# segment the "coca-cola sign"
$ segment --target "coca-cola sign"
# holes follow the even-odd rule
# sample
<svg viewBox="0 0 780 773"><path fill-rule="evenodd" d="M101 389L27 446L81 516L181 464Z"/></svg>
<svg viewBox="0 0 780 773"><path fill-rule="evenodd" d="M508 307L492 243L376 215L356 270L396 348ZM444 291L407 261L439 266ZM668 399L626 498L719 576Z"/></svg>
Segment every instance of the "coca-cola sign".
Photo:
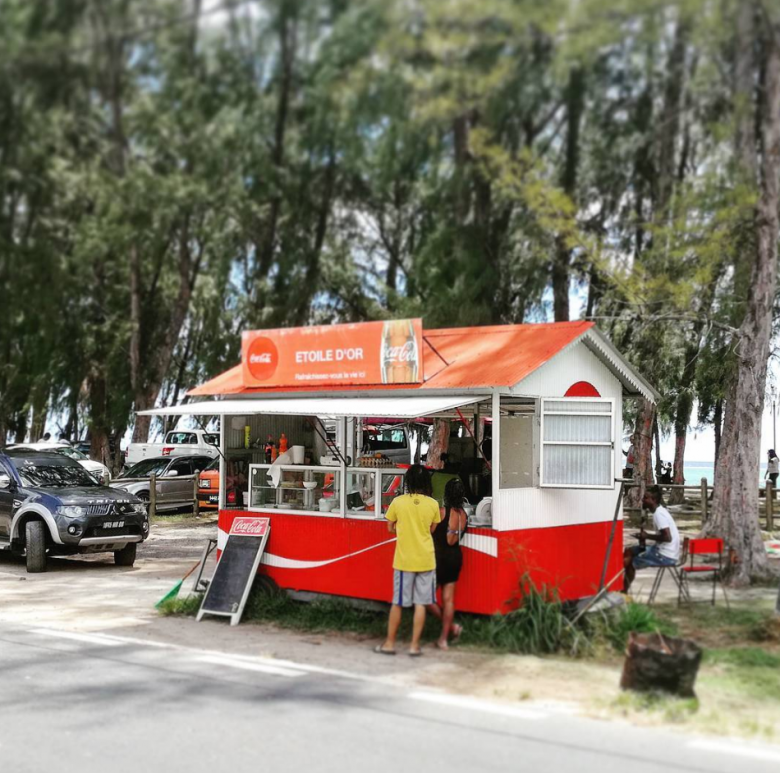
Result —
<svg viewBox="0 0 780 773"><path fill-rule="evenodd" d="M423 380L422 343L422 319L408 319L362 323L244 332L243 341L243 382L247 388L312 387L356 385L420 384Z"/></svg>
<svg viewBox="0 0 780 773"><path fill-rule="evenodd" d="M266 518L248 517L237 517L234 520L230 530L230 535L243 536L261 537L265 535L270 525L270 519Z"/></svg>
<svg viewBox="0 0 780 773"><path fill-rule="evenodd" d="M385 360L391 363L395 362L399 363L412 362L416 362L417 358L417 352L414 340L405 342L402 346L388 347L385 353Z"/></svg>

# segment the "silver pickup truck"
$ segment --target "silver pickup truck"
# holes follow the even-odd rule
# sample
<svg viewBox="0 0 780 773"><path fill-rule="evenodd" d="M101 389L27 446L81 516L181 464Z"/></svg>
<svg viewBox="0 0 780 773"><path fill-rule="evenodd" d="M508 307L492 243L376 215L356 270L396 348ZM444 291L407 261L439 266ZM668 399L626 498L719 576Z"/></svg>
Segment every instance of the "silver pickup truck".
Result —
<svg viewBox="0 0 780 773"><path fill-rule="evenodd" d="M156 476L156 510L161 511L175 509L192 503L194 499L194 480L213 460L209 455L193 455L189 456L170 456L147 459L133 466L110 484L112 488L121 489L134 495L148 504L150 498L152 473Z"/></svg>

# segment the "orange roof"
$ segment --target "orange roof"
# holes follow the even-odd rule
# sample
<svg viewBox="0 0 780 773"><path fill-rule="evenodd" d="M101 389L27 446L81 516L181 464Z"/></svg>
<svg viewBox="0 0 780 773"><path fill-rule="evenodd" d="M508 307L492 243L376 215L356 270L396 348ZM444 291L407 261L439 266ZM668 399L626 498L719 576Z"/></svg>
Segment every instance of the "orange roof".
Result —
<svg viewBox="0 0 780 773"><path fill-rule="evenodd" d="M592 322L566 322L459 328L423 331L423 359L424 381L418 385L388 385L339 387L337 391L412 389L465 389L514 386L594 326ZM292 392L334 392L333 387L246 388L243 383L242 367L239 365L188 392L190 396Z"/></svg>

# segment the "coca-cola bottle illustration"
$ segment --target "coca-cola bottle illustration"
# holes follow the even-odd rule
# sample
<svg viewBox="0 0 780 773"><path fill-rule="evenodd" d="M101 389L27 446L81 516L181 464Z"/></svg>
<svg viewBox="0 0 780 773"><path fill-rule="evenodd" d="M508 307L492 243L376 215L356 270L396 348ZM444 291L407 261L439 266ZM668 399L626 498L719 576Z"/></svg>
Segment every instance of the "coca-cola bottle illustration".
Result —
<svg viewBox="0 0 780 773"><path fill-rule="evenodd" d="M419 353L413 324L411 320L386 321L383 326L381 352L381 361L382 383L417 383L419 379Z"/></svg>

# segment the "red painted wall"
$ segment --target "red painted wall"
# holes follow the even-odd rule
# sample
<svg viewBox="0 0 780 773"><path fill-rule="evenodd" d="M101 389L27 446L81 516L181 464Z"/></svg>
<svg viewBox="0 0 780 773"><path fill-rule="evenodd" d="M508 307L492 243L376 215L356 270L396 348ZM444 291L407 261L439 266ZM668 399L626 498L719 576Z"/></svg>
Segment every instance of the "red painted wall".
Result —
<svg viewBox="0 0 780 773"><path fill-rule="evenodd" d="M561 600L577 598L595 593L598 587L611 523L607 522L566 527L499 532L488 529L474 529L471 533L497 537L498 557L465 548L463 570L455 593L456 608L460 611L487 614L508 611L517 605L521 579L527 572L537 588L543 584L557 588ZM319 561L343 558L324 566L312 568L285 568L262 565L260 571L274 579L281 588L324 593L387 602L392 596L392 566L394 543L389 543L346 558L351 554L393 538L384 522L330 517L290 515L271 512L263 514L271 518L271 532L265 554L296 560ZM619 521L607 575L608 580L618 572L622 564L622 522ZM235 516L247 515L245 511L220 511L219 528L228 533ZM619 580L612 585L615 590L621 584Z"/></svg>

